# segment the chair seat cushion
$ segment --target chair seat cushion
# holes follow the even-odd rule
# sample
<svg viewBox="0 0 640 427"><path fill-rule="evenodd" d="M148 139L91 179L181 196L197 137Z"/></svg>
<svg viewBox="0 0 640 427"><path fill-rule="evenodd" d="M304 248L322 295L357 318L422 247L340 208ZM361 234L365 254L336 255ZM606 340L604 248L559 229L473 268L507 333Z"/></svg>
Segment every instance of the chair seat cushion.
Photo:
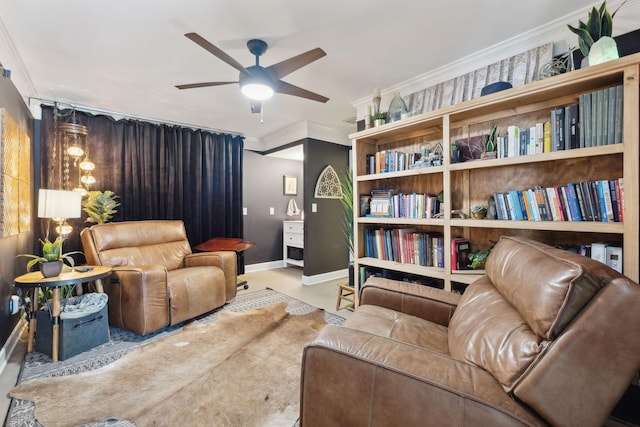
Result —
<svg viewBox="0 0 640 427"><path fill-rule="evenodd" d="M222 269L212 266L199 266L176 269L168 272L167 284L169 291L171 323L173 325L208 312L225 304L225 279Z"/></svg>
<svg viewBox="0 0 640 427"><path fill-rule="evenodd" d="M444 354L449 354L447 328L420 318L378 306L370 305L362 305L345 321L344 326L349 328L363 331L383 337L392 339Z"/></svg>

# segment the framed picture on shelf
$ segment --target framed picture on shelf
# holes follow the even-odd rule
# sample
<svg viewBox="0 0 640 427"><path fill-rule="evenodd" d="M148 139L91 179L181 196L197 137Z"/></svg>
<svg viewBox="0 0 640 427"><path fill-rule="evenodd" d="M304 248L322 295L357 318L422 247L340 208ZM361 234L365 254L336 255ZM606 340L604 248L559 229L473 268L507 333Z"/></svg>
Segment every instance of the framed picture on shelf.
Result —
<svg viewBox="0 0 640 427"><path fill-rule="evenodd" d="M297 177L295 176L284 175L283 178L283 191L284 195L291 195L296 196L297 194Z"/></svg>

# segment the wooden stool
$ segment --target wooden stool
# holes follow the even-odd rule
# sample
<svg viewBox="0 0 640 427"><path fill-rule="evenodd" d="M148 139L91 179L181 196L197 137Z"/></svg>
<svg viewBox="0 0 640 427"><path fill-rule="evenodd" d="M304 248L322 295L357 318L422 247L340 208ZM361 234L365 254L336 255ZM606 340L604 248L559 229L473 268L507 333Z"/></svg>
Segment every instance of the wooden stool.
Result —
<svg viewBox="0 0 640 427"><path fill-rule="evenodd" d="M338 293L338 297L336 305L336 311L343 309L349 309L353 310L355 307L355 289L347 284L337 284L338 288L339 288ZM343 300L348 302L346 305L341 307L341 303Z"/></svg>

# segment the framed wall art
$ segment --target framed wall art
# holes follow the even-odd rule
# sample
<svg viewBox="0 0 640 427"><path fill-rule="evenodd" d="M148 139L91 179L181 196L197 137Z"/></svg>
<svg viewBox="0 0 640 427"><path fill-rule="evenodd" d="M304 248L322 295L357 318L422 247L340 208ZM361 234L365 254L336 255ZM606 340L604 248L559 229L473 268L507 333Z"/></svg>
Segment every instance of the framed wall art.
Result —
<svg viewBox="0 0 640 427"><path fill-rule="evenodd" d="M297 178L296 176L284 175L283 178L283 191L284 195L291 195L296 196L297 194Z"/></svg>

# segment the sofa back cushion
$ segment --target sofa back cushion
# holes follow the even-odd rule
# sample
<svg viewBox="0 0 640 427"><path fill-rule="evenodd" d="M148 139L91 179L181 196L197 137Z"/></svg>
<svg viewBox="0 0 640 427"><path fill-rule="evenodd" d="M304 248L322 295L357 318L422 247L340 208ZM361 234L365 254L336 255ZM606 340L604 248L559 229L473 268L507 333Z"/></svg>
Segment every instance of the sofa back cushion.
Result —
<svg viewBox="0 0 640 427"><path fill-rule="evenodd" d="M479 366L491 372L500 382L506 390L510 391L518 380L541 354L551 341L557 337L598 292L607 283L621 275L603 264L582 256L519 237L502 237L488 258L486 268L487 276L471 284L465 292L449 324L449 345L452 356Z"/></svg>
<svg viewBox="0 0 640 427"><path fill-rule="evenodd" d="M178 220L146 220L141 221L117 222L97 225L90 227L91 238L100 264L112 266L159 265L165 266L167 270L174 270L183 266L184 257L192 252L186 234L183 222Z"/></svg>

